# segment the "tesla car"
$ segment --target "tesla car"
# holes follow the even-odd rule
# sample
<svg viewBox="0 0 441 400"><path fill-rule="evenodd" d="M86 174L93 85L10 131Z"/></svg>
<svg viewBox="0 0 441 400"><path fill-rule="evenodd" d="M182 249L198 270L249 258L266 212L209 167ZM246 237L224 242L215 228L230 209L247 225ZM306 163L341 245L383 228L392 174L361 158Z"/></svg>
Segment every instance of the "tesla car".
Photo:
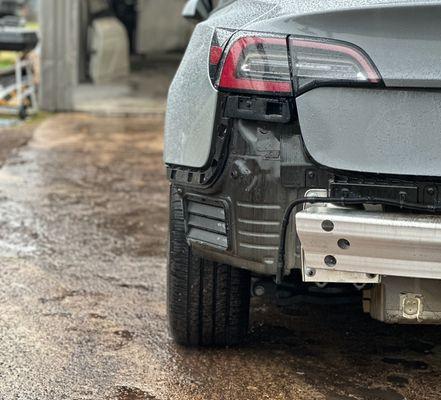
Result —
<svg viewBox="0 0 441 400"><path fill-rule="evenodd" d="M170 183L170 230L168 276L168 309L171 334L182 345L231 345L239 342L247 334L250 296L289 294L306 299L315 296L335 301L335 296L358 293L365 312L385 323L441 323L441 1L343 0L245 0L224 2L212 11L210 2L188 1L186 13L204 19L197 26L170 90L166 120L164 157Z"/></svg>

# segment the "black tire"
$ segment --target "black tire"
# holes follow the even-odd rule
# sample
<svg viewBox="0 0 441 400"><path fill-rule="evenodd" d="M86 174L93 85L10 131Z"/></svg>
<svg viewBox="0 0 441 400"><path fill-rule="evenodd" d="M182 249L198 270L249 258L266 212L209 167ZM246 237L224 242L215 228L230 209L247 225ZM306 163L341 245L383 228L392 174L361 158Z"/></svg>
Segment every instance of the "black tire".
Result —
<svg viewBox="0 0 441 400"><path fill-rule="evenodd" d="M174 340L179 344L186 346L228 346L240 343L248 331L250 298L250 277L249 272L244 270L206 260L193 254L186 241L182 200L173 186L170 195L170 217L167 295L168 315L170 332Z"/></svg>

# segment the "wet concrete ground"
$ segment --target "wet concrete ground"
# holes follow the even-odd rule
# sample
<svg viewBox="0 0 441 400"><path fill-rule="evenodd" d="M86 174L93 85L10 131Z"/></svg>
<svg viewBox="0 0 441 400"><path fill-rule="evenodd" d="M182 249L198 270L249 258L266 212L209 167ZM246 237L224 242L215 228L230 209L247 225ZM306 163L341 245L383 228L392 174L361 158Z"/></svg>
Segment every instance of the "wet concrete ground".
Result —
<svg viewBox="0 0 441 400"><path fill-rule="evenodd" d="M0 173L0 399L117 399L121 400L162 399L316 399L339 400L362 399L441 399L441 327L386 326L369 319L357 308L327 307L303 307L280 311L261 302L253 303L251 333L242 347L228 349L190 350L176 347L168 337L165 312L165 246L167 223L167 186L161 161L161 117L121 119L76 115L60 115L48 119L29 137L6 146L6 136L0 133L0 148L8 153Z"/></svg>

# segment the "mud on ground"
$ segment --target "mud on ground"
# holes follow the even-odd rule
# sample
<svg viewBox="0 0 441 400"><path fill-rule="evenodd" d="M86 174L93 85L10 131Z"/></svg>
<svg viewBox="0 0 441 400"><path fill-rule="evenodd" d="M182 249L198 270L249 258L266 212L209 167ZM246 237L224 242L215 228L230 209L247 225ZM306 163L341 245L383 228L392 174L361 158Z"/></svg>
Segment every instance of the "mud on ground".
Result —
<svg viewBox="0 0 441 400"><path fill-rule="evenodd" d="M261 302L253 303L251 332L243 346L229 349L188 350L175 346L168 336L165 311L165 252L168 188L161 159L163 122L160 117L123 119L75 115L59 115L48 119L23 142L17 138L19 145L7 145L11 139L0 133L0 150L5 162L0 172L0 399L115 399L126 400L155 399L325 399L332 400L367 399L441 399L441 331L439 327L386 326L371 320L357 308L331 307L300 307L278 310Z"/></svg>

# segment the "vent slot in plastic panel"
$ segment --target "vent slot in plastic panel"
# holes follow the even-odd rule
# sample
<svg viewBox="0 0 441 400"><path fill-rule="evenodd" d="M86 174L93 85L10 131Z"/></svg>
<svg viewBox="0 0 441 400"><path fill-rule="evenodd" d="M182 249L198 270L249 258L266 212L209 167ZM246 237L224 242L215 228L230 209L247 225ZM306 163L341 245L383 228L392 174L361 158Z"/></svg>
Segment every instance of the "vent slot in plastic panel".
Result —
<svg viewBox="0 0 441 400"><path fill-rule="evenodd" d="M225 250L229 248L229 243L227 231L226 212L224 206L220 203L215 205L211 204L200 203L192 200L187 200L187 236L189 240L217 247Z"/></svg>

